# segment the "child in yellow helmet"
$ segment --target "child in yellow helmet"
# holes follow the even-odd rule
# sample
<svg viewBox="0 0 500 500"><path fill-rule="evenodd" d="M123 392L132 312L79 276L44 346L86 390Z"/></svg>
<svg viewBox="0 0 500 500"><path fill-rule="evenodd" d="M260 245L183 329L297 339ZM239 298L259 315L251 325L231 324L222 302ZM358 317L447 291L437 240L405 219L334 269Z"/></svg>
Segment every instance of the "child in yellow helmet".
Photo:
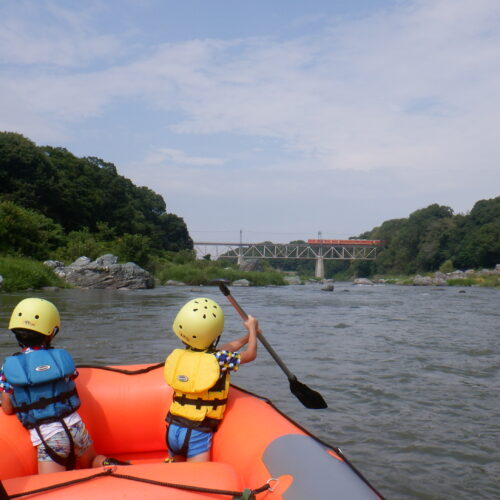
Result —
<svg viewBox="0 0 500 500"><path fill-rule="evenodd" d="M49 345L60 329L60 316L56 307L49 301L39 298L29 298L21 301L14 309L10 319L9 328L15 335L22 351L6 358L0 372L0 389L2 410L7 414L16 414L23 425L29 430L32 443L37 449L38 473L48 473L75 468L77 456L82 467L126 464L115 459L96 454L91 438L77 411L80 403L74 380L78 375L72 358L66 350L53 348Z"/></svg>
<svg viewBox="0 0 500 500"><path fill-rule="evenodd" d="M242 323L247 331L245 336L216 348L220 336L224 327L224 313L216 302L208 298L197 298L186 303L179 311L173 323L173 331L185 345L186 349L175 349L166 359L164 370L165 380L174 389L173 399L166 420L168 424L166 439L169 455L173 460L202 461L210 460L212 437L224 415L230 383L230 371L238 371L239 365L253 361L257 353L257 335L260 330L258 322L254 317L250 316Z"/></svg>

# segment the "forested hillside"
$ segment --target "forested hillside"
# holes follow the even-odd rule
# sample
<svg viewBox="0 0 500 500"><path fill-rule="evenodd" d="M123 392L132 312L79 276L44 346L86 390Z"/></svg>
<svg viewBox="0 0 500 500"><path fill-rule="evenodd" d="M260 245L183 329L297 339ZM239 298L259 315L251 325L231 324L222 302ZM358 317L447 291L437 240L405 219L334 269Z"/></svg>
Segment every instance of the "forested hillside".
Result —
<svg viewBox="0 0 500 500"><path fill-rule="evenodd" d="M383 248L379 253L375 262L370 264L370 274L402 273L409 274L417 272L436 271L448 260L455 269L470 269L491 268L500 263L500 196L493 199L478 201L468 214L454 214L451 208L434 204L414 212L408 218L385 221L381 226L359 236L368 239L381 239L384 243Z"/></svg>
<svg viewBox="0 0 500 500"><path fill-rule="evenodd" d="M40 260L51 258L70 260L84 254L92 258L110 250L124 260L132 260L144 266L153 257L166 252L193 249L193 244L184 221L178 215L167 213L164 199L148 188L135 186L130 180L120 175L113 164L94 157L78 158L64 148L40 147L18 133L0 132L0 255L26 256ZM325 261L325 275L363 276L401 274L436 271L442 267L461 269L491 268L500 263L500 197L478 201L468 214L454 214L450 207L434 204L416 211L405 218L385 221L382 225L355 237L383 240L375 261ZM314 275L314 261L280 260L269 262L273 267Z"/></svg>
<svg viewBox="0 0 500 500"><path fill-rule="evenodd" d="M98 245L106 242L122 253L124 258L132 258L136 261L144 260L148 253L192 249L193 244L183 219L174 214L167 213L164 199L148 188L135 186L130 180L120 175L113 164L94 157L78 158L64 148L40 147L18 133L0 132L0 252L9 253L42 259L51 257L56 249L70 258L78 246Z"/></svg>
<svg viewBox="0 0 500 500"><path fill-rule="evenodd" d="M382 225L357 236L357 238L383 240L375 261L355 261L349 264L340 262L328 262L327 269L332 273L344 271L351 275L363 276L424 273L439 270L443 265L447 269L474 269L491 268L500 263L500 197L476 202L468 214L454 214L450 207L434 204L414 212L406 218L385 221Z"/></svg>
<svg viewBox="0 0 500 500"><path fill-rule="evenodd" d="M475 269L492 268L500 263L500 196L492 199L478 201L468 214L454 214L450 207L434 204L414 212L406 218L385 221L381 226L353 237L353 239L373 239L382 241L375 260L359 261L325 260L325 273L327 277L339 276L344 279L354 276L366 277L376 275L392 275L399 274L408 275L436 271L443 267L447 270L458 269ZM273 267L313 275L315 265L314 261L283 259L270 261Z"/></svg>

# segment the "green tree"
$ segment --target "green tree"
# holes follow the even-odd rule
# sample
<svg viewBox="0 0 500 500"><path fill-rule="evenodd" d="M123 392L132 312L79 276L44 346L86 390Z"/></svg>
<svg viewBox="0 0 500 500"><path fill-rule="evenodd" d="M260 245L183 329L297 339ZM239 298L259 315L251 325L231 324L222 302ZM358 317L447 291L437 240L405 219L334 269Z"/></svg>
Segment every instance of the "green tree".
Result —
<svg viewBox="0 0 500 500"><path fill-rule="evenodd" d="M66 238L66 244L59 248L56 255L57 259L70 263L82 256L85 256L93 260L99 256L111 252L109 245L107 246L98 241L95 233L91 233L86 227L78 231L71 231Z"/></svg>
<svg viewBox="0 0 500 500"><path fill-rule="evenodd" d="M472 268L483 268L493 267L500 262L500 197L488 200L480 200L474 206L469 215L460 217L457 221L457 229L455 233L450 254L453 255L453 259L457 268L463 269Z"/></svg>
<svg viewBox="0 0 500 500"><path fill-rule="evenodd" d="M0 131L0 196L23 207L36 210L62 226L66 232L79 231L87 228L90 234L99 233L99 224L106 224L118 239L126 234L141 235L150 239L150 246L156 250L169 250L192 249L193 245L185 224L181 218L166 212L166 205L162 196L145 187L137 187L128 179L118 174L117 168L111 163L95 157L78 158L64 148L47 146L37 147L33 142L19 134Z"/></svg>
<svg viewBox="0 0 500 500"><path fill-rule="evenodd" d="M117 240L114 247L116 255L120 258L121 261L128 262L134 262L141 266L145 266L148 264L153 251L150 244L150 238L139 234L125 234Z"/></svg>
<svg viewBox="0 0 500 500"><path fill-rule="evenodd" d="M55 249L63 243L64 239L62 227L55 223L54 221L35 211L21 207L10 201L2 201L0 204L0 253L5 255L10 254L14 254L31 257L36 259L43 260L50 258Z"/></svg>
<svg viewBox="0 0 500 500"><path fill-rule="evenodd" d="M20 134L3 131L0 135L0 194L4 200L8 200L26 208L36 210L44 215L57 221L57 200L61 193L57 189L58 178L57 171L43 152L31 141Z"/></svg>

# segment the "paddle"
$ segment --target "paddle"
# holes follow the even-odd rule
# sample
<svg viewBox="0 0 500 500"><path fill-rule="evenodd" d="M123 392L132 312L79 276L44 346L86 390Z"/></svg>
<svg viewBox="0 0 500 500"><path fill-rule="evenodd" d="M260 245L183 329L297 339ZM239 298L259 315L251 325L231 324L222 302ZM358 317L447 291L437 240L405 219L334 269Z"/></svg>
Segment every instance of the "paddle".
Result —
<svg viewBox="0 0 500 500"><path fill-rule="evenodd" d="M279 366L287 376L290 384L290 390L306 408L315 409L322 409L327 408L327 404L321 395L304 384L297 380L297 378L288 368L265 338L262 333L258 333L257 337L267 350ZM246 313L233 297L226 285L227 281L222 279L217 279L212 282L218 285L220 290L226 297L240 315L242 319L246 320L248 316Z"/></svg>

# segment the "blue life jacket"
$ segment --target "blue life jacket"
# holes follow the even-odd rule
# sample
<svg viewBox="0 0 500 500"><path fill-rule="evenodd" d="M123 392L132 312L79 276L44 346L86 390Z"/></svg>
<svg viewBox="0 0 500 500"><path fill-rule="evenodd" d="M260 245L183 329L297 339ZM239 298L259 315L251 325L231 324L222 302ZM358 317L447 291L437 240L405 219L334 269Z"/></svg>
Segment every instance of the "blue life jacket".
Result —
<svg viewBox="0 0 500 500"><path fill-rule="evenodd" d="M28 430L42 424L57 421L77 410L81 406L74 381L69 378L74 372L75 368L73 360L69 353L63 349L41 349L22 354L18 353L5 359L3 369L6 380L12 385L14 390L12 403L19 419Z"/></svg>

